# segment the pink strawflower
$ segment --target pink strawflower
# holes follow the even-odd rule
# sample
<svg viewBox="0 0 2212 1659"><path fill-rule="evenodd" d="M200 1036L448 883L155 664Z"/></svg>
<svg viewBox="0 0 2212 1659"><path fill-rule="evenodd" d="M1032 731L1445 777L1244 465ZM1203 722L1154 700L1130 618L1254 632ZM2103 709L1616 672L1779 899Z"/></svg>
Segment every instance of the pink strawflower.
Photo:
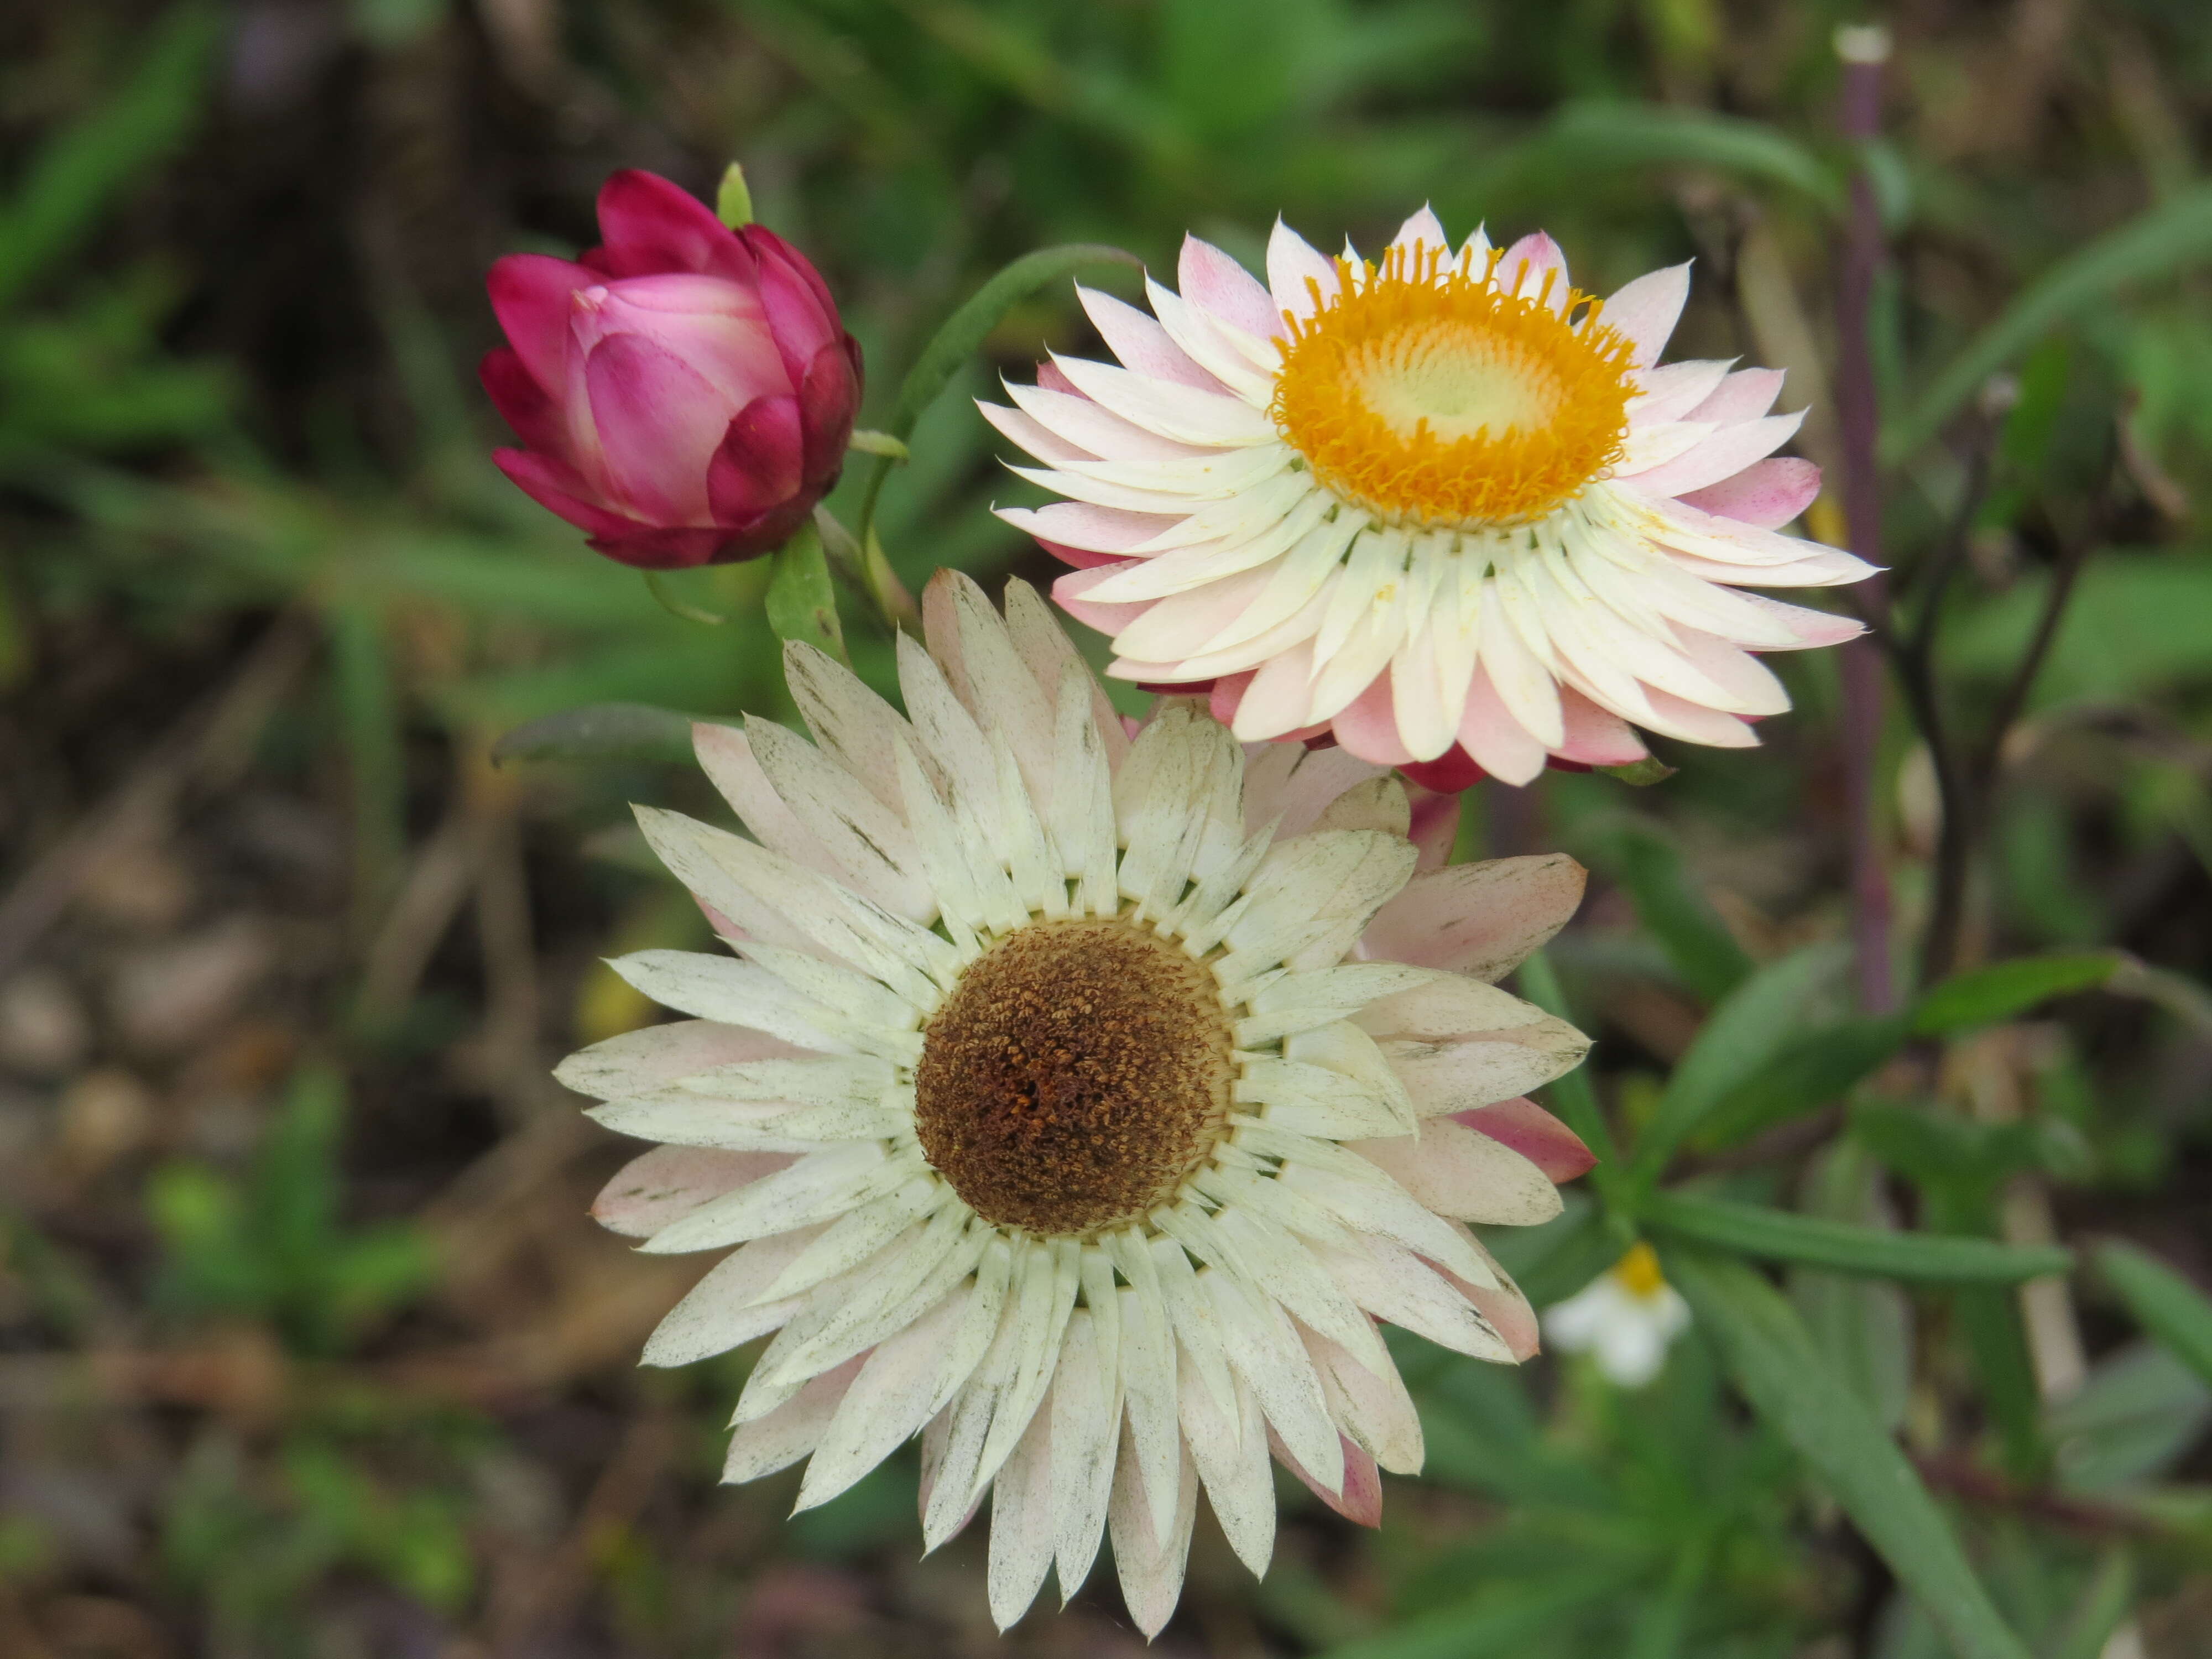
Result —
<svg viewBox="0 0 2212 1659"><path fill-rule="evenodd" d="M732 230L679 186L649 173L623 170L609 178L597 202L603 243L574 262L534 253L506 256L492 267L487 289L512 348L492 350L480 366L486 391L526 447L495 452L504 472L542 505L590 533L590 545L625 564L669 569L749 558L774 550L790 537L839 477L862 387L861 357L819 275L799 252L758 224Z"/></svg>
<svg viewBox="0 0 2212 1659"><path fill-rule="evenodd" d="M1114 638L1113 674L1164 690L1211 690L1215 711L1244 740L1322 738L1443 789L1485 774L1525 783L1551 762L1628 764L1647 752L1631 725L1687 741L1736 748L1757 744L1752 721L1789 707L1780 683L1750 653L1831 644L1860 632L1857 623L1737 590L1850 583L1870 568L1848 554L1779 533L1818 494L1817 468L1771 454L1796 432L1801 416L1770 416L1783 375L1717 361L1657 365L1688 292L1686 265L1640 276L1602 302L1571 287L1559 249L1540 233L1495 250L1480 232L1455 250L1427 209L1408 221L1377 268L1351 252L1330 261L1279 222L1269 245L1265 286L1214 247L1186 240L1176 293L1148 282L1152 315L1088 290L1083 303L1121 366L1056 357L988 416L1044 465L1016 471L1067 499L1001 514L1078 568L1054 587L1061 605Z"/></svg>

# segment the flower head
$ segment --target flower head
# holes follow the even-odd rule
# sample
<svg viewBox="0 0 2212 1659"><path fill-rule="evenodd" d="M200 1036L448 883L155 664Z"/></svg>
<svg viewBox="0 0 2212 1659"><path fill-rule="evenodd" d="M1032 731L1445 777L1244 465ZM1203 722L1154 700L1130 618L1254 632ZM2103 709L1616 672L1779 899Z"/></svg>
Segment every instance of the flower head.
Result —
<svg viewBox="0 0 2212 1659"><path fill-rule="evenodd" d="M625 170L607 180L597 204L604 243L573 262L533 253L506 256L493 266L487 289L511 346L489 352L481 368L486 391L526 447L495 453L502 471L536 501L590 533L591 545L624 563L660 569L747 558L773 550L789 538L838 477L861 390L860 356L821 278L797 250L758 224L732 230L682 189L651 173Z"/></svg>
<svg viewBox="0 0 2212 1659"><path fill-rule="evenodd" d="M1782 375L1720 362L1656 362L1688 292L1686 265L1643 276L1602 301L1571 286L1559 248L1540 233L1497 249L1480 232L1455 250L1427 210L1410 219L1378 264L1324 258L1279 222L1269 245L1266 287L1206 243L1185 241L1178 294L1148 280L1152 316L1088 290L1085 307L1121 365L1056 358L986 415L1043 466L1018 471L1066 499L1001 514L1078 568L1053 589L1066 609L1114 637L1115 676L1211 694L1215 712L1245 741L1332 735L1357 756L1447 789L1484 774L1525 783L1547 763L1627 764L1646 753L1632 726L1708 745L1753 745L1753 720L1788 708L1783 687L1752 653L1832 643L1858 633L1858 623L1738 590L1849 583L1870 568L1850 555L1778 533L1818 493L1817 468L1771 455L1801 417L1769 416Z"/></svg>
<svg viewBox="0 0 2212 1659"><path fill-rule="evenodd" d="M1681 1297L1664 1279L1655 1251L1640 1241L1617 1263L1575 1295L1544 1311L1542 1331L1562 1352L1590 1353L1606 1377L1624 1388L1639 1388L1656 1378L1672 1340L1688 1328L1691 1312Z"/></svg>
<svg viewBox="0 0 2212 1659"><path fill-rule="evenodd" d="M699 758L756 839L643 811L645 832L735 953L643 952L615 964L633 985L694 1018L621 1036L570 1057L559 1073L611 1128L660 1142L610 1184L594 1212L653 1251L734 1250L665 1320L647 1346L648 1363L680 1364L774 1332L738 1402L726 1479L749 1480L808 1457L799 1506L831 1498L919 1432L925 1540L941 1544L992 1494L989 1602L1002 1626L1021 1616L1052 1567L1072 1595L1109 1530L1127 1601L1147 1632L1173 1611L1200 1491L1246 1564L1264 1570L1274 1533L1270 1454L1347 1516L1376 1518L1380 1470L1419 1467L1421 1425L1376 1328L1385 1318L1464 1353L1510 1362L1536 1346L1528 1304L1465 1224L1540 1223L1590 1155L1523 1092L1577 1064L1588 1040L1492 984L1562 925L1580 897L1581 870L1562 856L1424 869L1403 785L1343 750L1242 749L1196 700L1168 700L1132 735L1035 592L1012 584L1003 618L967 579L940 574L924 597L928 648L900 640L902 717L817 651L787 647L790 685L815 741L765 722L698 728Z"/></svg>

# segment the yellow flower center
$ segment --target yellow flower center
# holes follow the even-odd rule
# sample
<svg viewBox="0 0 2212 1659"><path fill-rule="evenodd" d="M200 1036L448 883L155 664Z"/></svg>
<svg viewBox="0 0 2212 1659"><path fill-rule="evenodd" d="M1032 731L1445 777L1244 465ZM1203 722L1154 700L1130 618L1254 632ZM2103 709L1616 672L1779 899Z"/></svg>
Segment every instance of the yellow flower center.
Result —
<svg viewBox="0 0 2212 1659"><path fill-rule="evenodd" d="M1649 1299L1657 1295L1666 1285L1656 1255L1647 1243L1638 1242L1619 1261L1611 1272L1624 1288L1639 1299Z"/></svg>
<svg viewBox="0 0 2212 1659"><path fill-rule="evenodd" d="M1517 298L1495 284L1501 250L1478 272L1468 252L1447 273L1440 248L1390 249L1380 268L1338 260L1339 293L1292 327L1269 414L1326 488L1389 522L1467 529L1529 521L1571 498L1621 456L1632 343L1598 320L1599 301L1577 289L1556 312L1549 303L1556 275L1548 272L1539 292Z"/></svg>

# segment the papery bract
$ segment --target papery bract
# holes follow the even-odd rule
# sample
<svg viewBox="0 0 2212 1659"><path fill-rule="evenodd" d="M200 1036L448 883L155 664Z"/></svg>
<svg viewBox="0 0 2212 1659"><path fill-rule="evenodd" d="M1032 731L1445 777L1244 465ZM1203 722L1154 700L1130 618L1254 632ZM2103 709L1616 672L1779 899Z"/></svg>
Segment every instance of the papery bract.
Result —
<svg viewBox="0 0 2212 1659"><path fill-rule="evenodd" d="M609 179L597 203L603 243L574 262L538 254L509 255L495 264L486 286L509 346L488 353L480 369L489 395L526 447L495 452L506 474L542 505L588 532L592 547L628 565L666 569L748 558L775 550L798 529L840 473L863 382L860 353L819 275L796 249L758 224L732 230L681 188L652 173L624 170Z"/></svg>

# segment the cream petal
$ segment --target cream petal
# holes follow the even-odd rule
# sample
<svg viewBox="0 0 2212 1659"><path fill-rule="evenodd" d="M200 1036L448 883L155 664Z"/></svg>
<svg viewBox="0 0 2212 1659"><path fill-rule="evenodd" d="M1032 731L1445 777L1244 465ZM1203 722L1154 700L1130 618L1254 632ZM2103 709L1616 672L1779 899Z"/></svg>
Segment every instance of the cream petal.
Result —
<svg viewBox="0 0 2212 1659"><path fill-rule="evenodd" d="M1054 1369L1048 1411L1052 1450L1049 1522L1054 1540L1054 1561L1063 1606L1075 1594L1089 1574L1103 1534L1118 1446L1121 1409L1118 1356L1101 1352L1095 1316L1086 1308L1071 1314Z"/></svg>
<svg viewBox="0 0 2212 1659"><path fill-rule="evenodd" d="M805 1303L801 1296L763 1300L762 1294L824 1229L817 1225L749 1243L717 1264L662 1319L645 1344L640 1364L663 1368L684 1365L726 1352L785 1324Z"/></svg>
<svg viewBox="0 0 2212 1659"><path fill-rule="evenodd" d="M1348 1247L1317 1247L1317 1255L1353 1299L1370 1312L1450 1350L1494 1363L1510 1363L1515 1357L1510 1345L1457 1288L1412 1253L1387 1240L1368 1237Z"/></svg>
<svg viewBox="0 0 2212 1659"><path fill-rule="evenodd" d="M658 1146L631 1160L604 1187L591 1207L591 1216L611 1231L624 1237L646 1237L706 1203L788 1165L795 1154L770 1152L738 1152L690 1146Z"/></svg>
<svg viewBox="0 0 2212 1659"><path fill-rule="evenodd" d="M1408 1475L1419 1474L1425 1457L1424 1438L1418 1413L1395 1365L1386 1363L1378 1371L1359 1360L1348 1350L1320 1333L1306 1331L1300 1333L1322 1382L1334 1419L1345 1434L1389 1472Z"/></svg>
<svg viewBox="0 0 2212 1659"><path fill-rule="evenodd" d="M1266 254L1269 286L1276 310L1304 321L1339 293L1339 280L1335 265L1278 217L1269 238Z"/></svg>
<svg viewBox="0 0 2212 1659"><path fill-rule="evenodd" d="M957 1332L966 1297L947 1297L917 1322L876 1346L867 1356L811 1455L793 1513L811 1509L844 1492L920 1430L928 1419L941 1365Z"/></svg>
<svg viewBox="0 0 2212 1659"><path fill-rule="evenodd" d="M1157 1534L1170 1531L1179 1496L1180 1436L1177 1422L1176 1353L1171 1325L1155 1274L1148 1291L1132 1284L1119 1290L1121 1385L1127 1418L1122 1456L1131 1459ZM1139 1243L1135 1249L1115 1252L1118 1266L1134 1260L1150 1270L1151 1259Z"/></svg>
<svg viewBox="0 0 2212 1659"><path fill-rule="evenodd" d="M1445 1118L1423 1123L1418 1135L1347 1143L1350 1149L1375 1164L1426 1207L1450 1218L1504 1225L1537 1225L1560 1213L1563 1203L1555 1186L1532 1161L1503 1144Z"/></svg>
<svg viewBox="0 0 2212 1659"><path fill-rule="evenodd" d="M1031 1422L991 1486L992 1514L987 1565L987 1595L994 1622L1004 1632L1030 1608L1052 1565L1054 1542L1051 1496L1052 1463L1049 1415L1041 1413Z"/></svg>
<svg viewBox="0 0 2212 1659"><path fill-rule="evenodd" d="M1641 390L1629 400L1626 412L1632 426L1646 426L1680 421L1705 399L1725 380L1735 360L1692 360L1644 369L1635 379Z"/></svg>
<svg viewBox="0 0 2212 1659"><path fill-rule="evenodd" d="M1376 957L1451 970L1493 984L1554 936L1573 915L1582 900L1588 872L1564 853L1479 861L1415 876L1402 892L1380 908L1362 942Z"/></svg>
<svg viewBox="0 0 2212 1659"><path fill-rule="evenodd" d="M1238 447L1279 441L1272 419L1238 398L1139 375L1124 368L1055 355L1052 361L1078 390L1113 413L1163 437L1200 446Z"/></svg>
<svg viewBox="0 0 2212 1659"><path fill-rule="evenodd" d="M1179 1453L1173 1509L1164 1527L1147 1504L1135 1461L1126 1443L1115 1471L1109 1515L1113 1538L1117 1575L1130 1615L1148 1640L1156 1636L1172 1615L1182 1587L1194 1519L1198 1480L1189 1456Z"/></svg>
<svg viewBox="0 0 2212 1659"><path fill-rule="evenodd" d="M860 780L881 803L896 811L900 805L893 755L900 741L912 741L908 721L860 680L849 668L810 644L791 640L783 647L787 684L800 714L823 756Z"/></svg>
<svg viewBox="0 0 2212 1659"><path fill-rule="evenodd" d="M684 1217L653 1235L642 1248L649 1253L667 1254L725 1247L831 1219L896 1187L912 1171L904 1162L890 1158L878 1143L840 1146L811 1154Z"/></svg>
<svg viewBox="0 0 2212 1659"><path fill-rule="evenodd" d="M1097 458L1050 430L1020 410L976 399L975 408L995 429L1025 453L1054 468Z"/></svg>
<svg viewBox="0 0 2212 1659"><path fill-rule="evenodd" d="M805 1052L758 1031L707 1020L687 1020L648 1026L604 1040L569 1055L554 1071L555 1079L568 1089L604 1100L640 1093L720 1066L763 1059L798 1057Z"/></svg>
<svg viewBox="0 0 2212 1659"><path fill-rule="evenodd" d="M1269 1425L1298 1458L1332 1489L1340 1487L1344 1468L1336 1431L1330 1422L1317 1377L1285 1316L1269 1298L1256 1297L1221 1271L1209 1267L1198 1275L1198 1282L1213 1307L1231 1368L1258 1400Z"/></svg>
<svg viewBox="0 0 2212 1659"><path fill-rule="evenodd" d="M1183 1440L1221 1529L1237 1556L1255 1577L1264 1577L1271 1559L1278 1519L1264 1420L1256 1396L1242 1382L1234 1383L1229 1405L1224 1408L1196 1372L1187 1352L1180 1357L1178 1404Z"/></svg>
<svg viewBox="0 0 2212 1659"><path fill-rule="evenodd" d="M777 1471L807 1455L819 1441L862 1363L857 1357L845 1365L814 1378L775 1411L739 1426L732 1439L720 1479L726 1485L748 1481Z"/></svg>

